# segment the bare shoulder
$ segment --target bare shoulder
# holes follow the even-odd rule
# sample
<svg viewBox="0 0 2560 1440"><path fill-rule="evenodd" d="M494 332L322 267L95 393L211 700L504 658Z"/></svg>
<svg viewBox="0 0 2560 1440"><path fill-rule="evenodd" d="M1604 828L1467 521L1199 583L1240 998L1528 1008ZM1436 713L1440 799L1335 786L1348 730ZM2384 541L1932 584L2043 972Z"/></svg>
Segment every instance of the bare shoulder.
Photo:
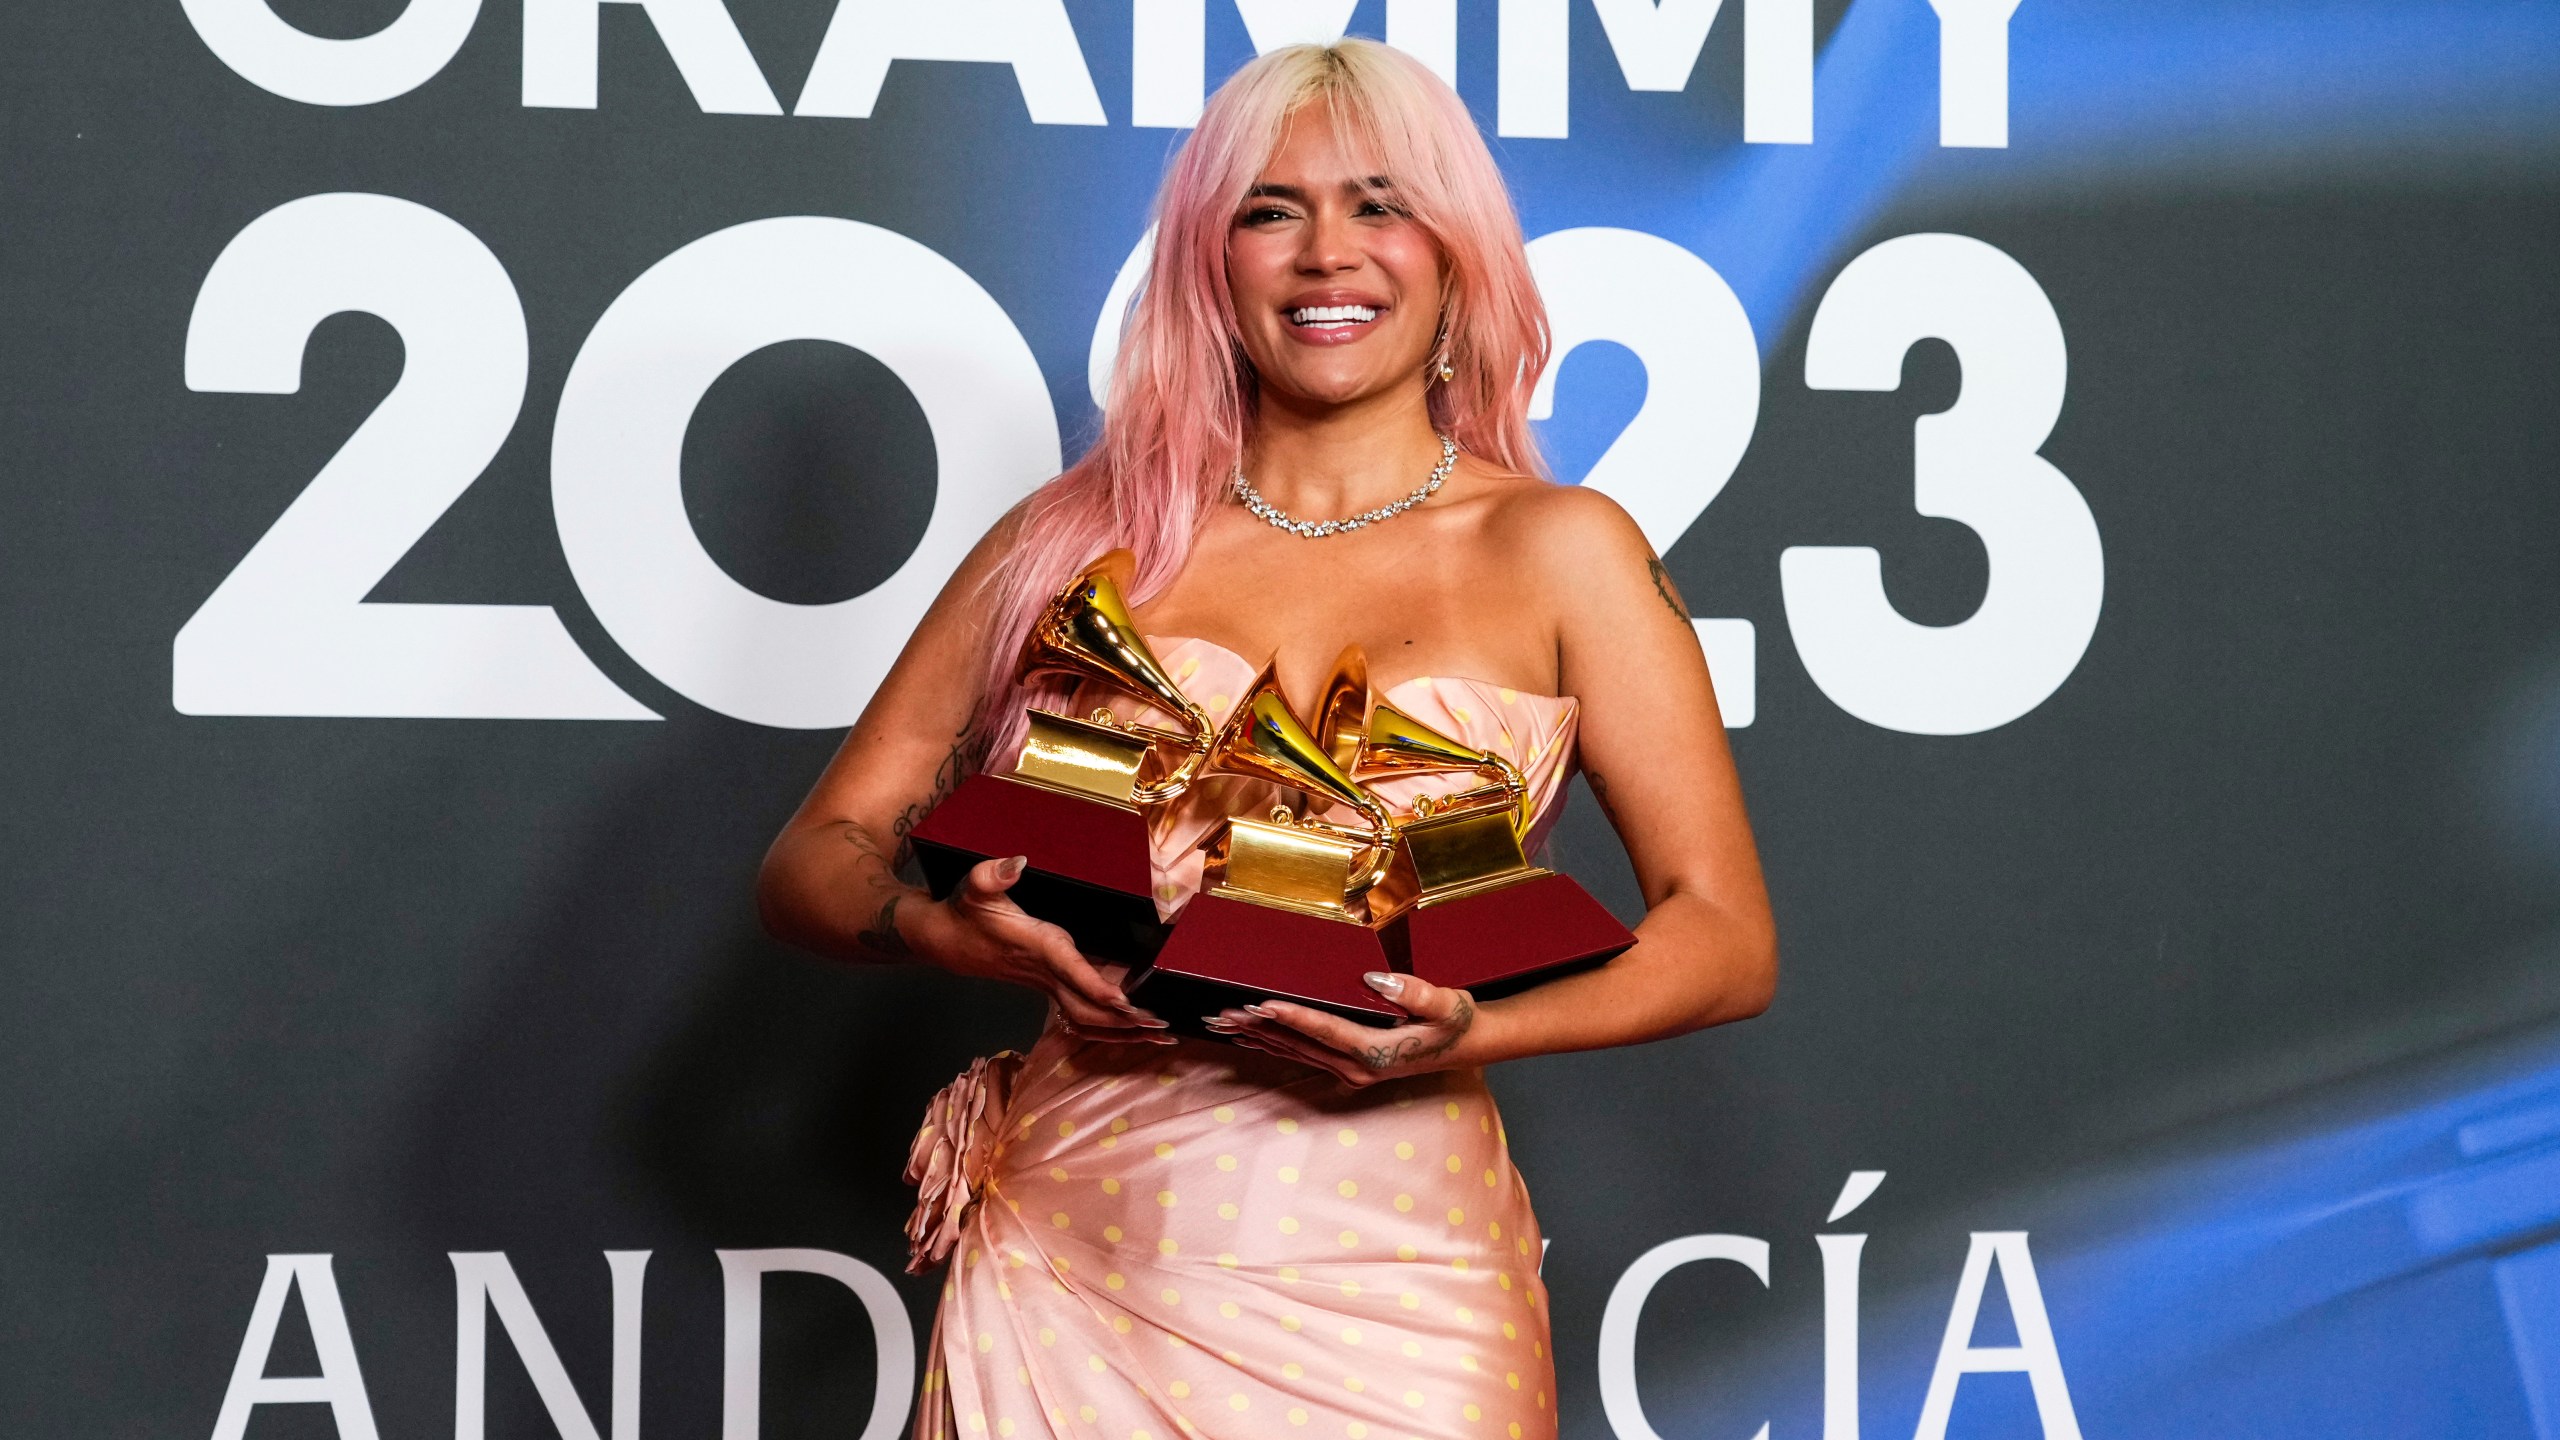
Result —
<svg viewBox="0 0 2560 1440"><path fill-rule="evenodd" d="M969 654L983 641L984 626L990 617L990 600L999 575L1034 521L1032 498L1009 507L974 544L944 582L910 642L930 636L934 645L959 646Z"/></svg>
<svg viewBox="0 0 2560 1440"><path fill-rule="evenodd" d="M1036 491L1006 509L973 546L959 568L957 573L982 577L999 568L1018 546L1032 521L1036 503L1040 498L1040 492Z"/></svg>
<svg viewBox="0 0 2560 1440"><path fill-rule="evenodd" d="M1607 494L1581 486L1526 479L1498 495L1497 509L1487 525L1488 551L1514 585L1557 618L1559 641L1572 651L1577 637L1622 647L1636 635L1655 636L1665 643L1694 644L1687 606L1635 520Z"/></svg>
<svg viewBox="0 0 2560 1440"><path fill-rule="evenodd" d="M1640 572L1653 553L1633 519L1612 498L1589 488L1524 477L1512 477L1489 493L1493 504L1487 527L1488 535L1516 573L1572 583L1594 565L1631 564Z"/></svg>
<svg viewBox="0 0 2560 1440"><path fill-rule="evenodd" d="M941 595L949 603L980 600L1020 544L1035 519L1035 503L1040 496L1037 492L1007 508L970 548L945 583Z"/></svg>

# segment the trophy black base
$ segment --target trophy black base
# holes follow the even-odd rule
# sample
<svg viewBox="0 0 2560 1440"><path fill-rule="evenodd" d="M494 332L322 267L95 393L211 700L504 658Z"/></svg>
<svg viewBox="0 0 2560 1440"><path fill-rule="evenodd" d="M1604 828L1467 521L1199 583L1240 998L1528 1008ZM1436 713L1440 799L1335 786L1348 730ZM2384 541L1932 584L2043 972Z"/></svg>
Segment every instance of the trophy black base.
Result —
<svg viewBox="0 0 2560 1440"><path fill-rule="evenodd" d="M1153 868L1147 820L1137 812L1001 776L977 775L966 779L908 835L933 897L946 899L973 866L990 859L1026 856L1027 868L1008 894L1026 913L1062 926L1089 959L1135 964L1149 960L1163 943L1167 932L1152 900Z"/></svg>
<svg viewBox="0 0 2560 1440"><path fill-rule="evenodd" d="M1205 892L1188 902L1152 964L1133 976L1128 989L1132 1001L1186 1035L1223 1040L1202 1023L1224 1009L1276 998L1320 1009L1363 1024L1383 1027L1405 1023L1409 1016L1373 990L1362 978L1369 972L1401 970L1380 932L1354 922L1324 918Z"/></svg>
<svg viewBox="0 0 2560 1440"><path fill-rule="evenodd" d="M1494 889L1414 907L1397 916L1384 929L1409 957L1412 973L1435 985L1466 990L1478 1001L1519 992L1547 980L1606 962L1635 944L1635 936L1580 885L1565 875L1550 873Z"/></svg>

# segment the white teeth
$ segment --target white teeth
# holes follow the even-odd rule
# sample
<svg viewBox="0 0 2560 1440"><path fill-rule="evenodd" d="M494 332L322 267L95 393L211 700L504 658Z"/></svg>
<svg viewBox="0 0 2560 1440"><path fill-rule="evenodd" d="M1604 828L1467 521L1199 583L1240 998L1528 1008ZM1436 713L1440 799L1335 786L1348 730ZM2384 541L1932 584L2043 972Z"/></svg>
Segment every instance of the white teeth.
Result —
<svg viewBox="0 0 2560 1440"><path fill-rule="evenodd" d="M1337 328L1344 325L1369 323L1375 319L1377 312L1371 307L1357 305L1301 307L1291 312L1292 322L1302 326L1320 326L1328 328Z"/></svg>

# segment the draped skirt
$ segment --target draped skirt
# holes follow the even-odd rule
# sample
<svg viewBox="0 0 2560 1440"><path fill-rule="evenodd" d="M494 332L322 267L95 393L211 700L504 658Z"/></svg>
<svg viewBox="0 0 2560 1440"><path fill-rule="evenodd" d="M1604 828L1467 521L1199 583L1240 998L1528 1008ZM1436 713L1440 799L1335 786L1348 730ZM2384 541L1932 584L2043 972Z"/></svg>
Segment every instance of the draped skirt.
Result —
<svg viewBox="0 0 2560 1440"><path fill-rule="evenodd" d="M1352 1440L1551 1440L1556 1433L1553 1369L1538 1227L1480 1071L1434 1073L1354 1091L1302 1066L1208 1041L1153 1048L1082 1040L1050 1031L991 1092L972 1153L935 1162L980 1170L919 1208L921 1230L941 1229L952 1248L914 1426L917 1440L973 1440L982 1435L1110 1440L1236 1439L1301 1433Z"/></svg>

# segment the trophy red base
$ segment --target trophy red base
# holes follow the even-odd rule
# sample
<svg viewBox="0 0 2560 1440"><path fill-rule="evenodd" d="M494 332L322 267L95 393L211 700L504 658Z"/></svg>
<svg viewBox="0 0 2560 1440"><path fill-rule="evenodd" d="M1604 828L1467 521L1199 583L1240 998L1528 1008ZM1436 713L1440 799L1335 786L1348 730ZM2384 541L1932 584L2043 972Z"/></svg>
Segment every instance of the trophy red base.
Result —
<svg viewBox="0 0 2560 1440"><path fill-rule="evenodd" d="M1064 927L1087 958L1142 964L1164 943L1166 931L1152 899L1153 871L1148 822L1138 811L1005 777L979 774L966 779L908 835L934 898L947 898L973 866L989 859L1026 856L1027 870L1007 893L1025 912Z"/></svg>
<svg viewBox="0 0 2560 1440"><path fill-rule="evenodd" d="M1634 945L1636 937L1578 883L1563 874L1550 872L1474 892L1421 901L1387 923L1388 943L1408 956L1412 973L1432 984L1466 990L1478 1000L1501 998L1558 976L1604 963Z"/></svg>
<svg viewBox="0 0 2560 1440"><path fill-rule="evenodd" d="M1133 1002L1185 1034L1223 1040L1202 1024L1222 1010L1270 999L1288 1000L1376 1027L1406 1023L1408 1015L1374 991L1362 978L1370 972L1398 970L1385 937L1367 925L1280 908L1211 892L1199 894L1187 904L1152 963L1133 976L1128 991Z"/></svg>

